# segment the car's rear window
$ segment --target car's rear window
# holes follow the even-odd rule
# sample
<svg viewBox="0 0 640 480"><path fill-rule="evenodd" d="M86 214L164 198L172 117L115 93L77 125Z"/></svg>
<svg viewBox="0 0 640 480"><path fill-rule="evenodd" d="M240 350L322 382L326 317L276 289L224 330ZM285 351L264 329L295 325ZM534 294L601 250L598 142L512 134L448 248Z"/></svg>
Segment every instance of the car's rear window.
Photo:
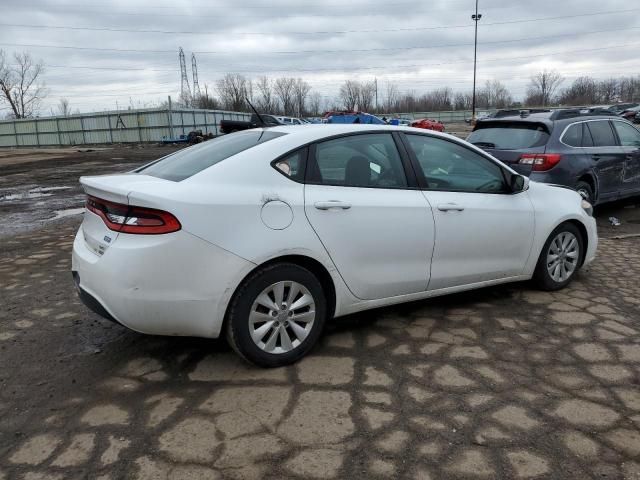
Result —
<svg viewBox="0 0 640 480"><path fill-rule="evenodd" d="M136 172L172 181L181 181L211 166L257 145L286 134L281 132L257 130L251 130L223 136L177 152L136 170Z"/></svg>
<svg viewBox="0 0 640 480"><path fill-rule="evenodd" d="M535 123L514 122L512 123L489 123L485 125L480 124L475 131L470 134L466 141L483 148L506 150L514 150L530 148L541 146L546 144L549 138L549 134L547 128L543 124Z"/></svg>

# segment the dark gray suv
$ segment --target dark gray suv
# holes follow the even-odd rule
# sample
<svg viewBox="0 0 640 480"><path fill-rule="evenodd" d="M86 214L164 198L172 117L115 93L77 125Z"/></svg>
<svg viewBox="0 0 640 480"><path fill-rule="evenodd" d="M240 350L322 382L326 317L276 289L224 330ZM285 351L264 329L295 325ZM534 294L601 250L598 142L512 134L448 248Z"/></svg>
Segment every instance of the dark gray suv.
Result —
<svg viewBox="0 0 640 480"><path fill-rule="evenodd" d="M576 189L594 205L634 195L640 195L640 131L633 125L603 109L565 109L530 113L524 112L518 115L509 115L479 120L467 140L504 162L520 173L528 176L534 181L563 185Z"/></svg>

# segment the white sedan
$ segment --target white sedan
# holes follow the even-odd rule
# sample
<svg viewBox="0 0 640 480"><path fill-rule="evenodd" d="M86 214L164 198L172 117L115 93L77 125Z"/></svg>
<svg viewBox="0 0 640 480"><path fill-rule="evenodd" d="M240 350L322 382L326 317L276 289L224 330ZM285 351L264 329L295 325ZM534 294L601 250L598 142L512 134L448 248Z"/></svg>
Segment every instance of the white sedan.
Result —
<svg viewBox="0 0 640 480"><path fill-rule="evenodd" d="M508 282L532 279L543 289L554 290L566 286L580 268L594 259L598 240L591 206L571 189L529 181L478 148L449 135L414 128L371 125L313 125L303 129L284 126L235 133L179 151L129 173L80 178L88 197L85 218L74 241L72 270L80 296L91 309L134 330L150 334L217 337L224 333L235 350L250 362L271 367L292 363L306 354L318 340L326 320L368 309Z"/></svg>

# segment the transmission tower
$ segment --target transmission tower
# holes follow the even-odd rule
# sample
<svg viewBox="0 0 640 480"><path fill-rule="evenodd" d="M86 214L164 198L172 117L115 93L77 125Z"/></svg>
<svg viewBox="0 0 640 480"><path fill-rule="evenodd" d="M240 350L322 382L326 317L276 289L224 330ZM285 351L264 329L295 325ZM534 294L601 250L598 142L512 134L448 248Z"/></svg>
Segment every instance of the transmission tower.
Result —
<svg viewBox="0 0 640 480"><path fill-rule="evenodd" d="M197 64L196 58L194 53L192 53L192 58L191 56L192 64L193 89L193 97L196 98L200 97L201 95L200 89L198 81L198 77Z"/></svg>
<svg viewBox="0 0 640 480"><path fill-rule="evenodd" d="M181 77L181 101L187 104L190 104L191 96L190 88L188 79L187 75L186 66L185 56L182 47L179 47L179 58Z"/></svg>

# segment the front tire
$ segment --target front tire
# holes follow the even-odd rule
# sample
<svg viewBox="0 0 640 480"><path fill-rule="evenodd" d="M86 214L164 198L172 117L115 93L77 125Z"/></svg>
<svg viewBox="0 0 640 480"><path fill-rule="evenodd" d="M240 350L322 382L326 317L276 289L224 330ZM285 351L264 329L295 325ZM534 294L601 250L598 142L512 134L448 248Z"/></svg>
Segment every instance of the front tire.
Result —
<svg viewBox="0 0 640 480"><path fill-rule="evenodd" d="M571 223L565 223L558 226L550 235L545 244L539 257L533 279L538 288L547 291L552 291L562 289L570 283L579 269L584 249L584 242L581 234L577 227Z"/></svg>
<svg viewBox="0 0 640 480"><path fill-rule="evenodd" d="M327 307L325 294L321 284L313 273L303 267L289 263L279 263L260 268L249 276L238 289L231 303L226 324L227 339L232 348L247 361L262 367L277 367L294 363L308 353L320 337L326 318Z"/></svg>

